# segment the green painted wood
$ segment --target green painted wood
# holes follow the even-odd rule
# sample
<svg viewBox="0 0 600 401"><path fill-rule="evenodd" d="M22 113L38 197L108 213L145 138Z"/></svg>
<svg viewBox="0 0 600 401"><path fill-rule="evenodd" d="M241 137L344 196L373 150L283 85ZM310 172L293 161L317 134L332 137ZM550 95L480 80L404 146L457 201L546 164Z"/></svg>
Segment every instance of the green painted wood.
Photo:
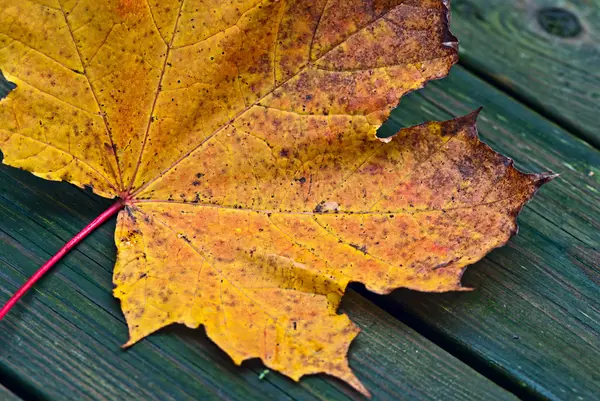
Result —
<svg viewBox="0 0 600 401"><path fill-rule="evenodd" d="M600 0L452 0L452 31L460 39L460 63L526 102L596 146L600 148L600 131L598 124L600 109Z"/></svg>
<svg viewBox="0 0 600 401"><path fill-rule="evenodd" d="M443 119L467 113L480 105L485 106L478 120L481 137L494 149L515 159L517 167L527 171L539 172L550 170L560 173L561 177L544 186L520 216L520 234L505 247L493 252L481 262L469 268L464 277L464 284L476 288L472 293L433 295L400 290L389 296L375 299L402 319L408 316L408 321L431 338L441 342L465 359L475 362L509 381L526 395L535 394L543 398L558 400L596 400L600 391L600 298L600 152L536 114L458 66L447 79L431 83L422 91L401 102L401 107L394 112L385 132L395 131L397 127L431 119Z"/></svg>
<svg viewBox="0 0 600 401"><path fill-rule="evenodd" d="M125 351L119 348L126 339L127 330L117 302L111 295L111 273L116 254L112 235L114 220L90 236L58 265L54 273L42 281L0 324L0 377L8 377L38 398L48 400L205 400L215 399L242 400L343 400L364 398L340 382L324 376L310 376L297 384L271 371L261 381L259 377L264 368L257 360L236 367L227 356L208 340L202 331L175 327L166 329ZM351 349L351 364L377 400L404 400L427 399L452 400L515 400L515 397L355 293L349 293L344 300L343 307L363 330ZM67 184L41 180L27 173L4 166L0 170L0 303L4 300L56 250L89 221L110 205L110 201L101 199Z"/></svg>
<svg viewBox="0 0 600 401"><path fill-rule="evenodd" d="M21 401L21 398L17 396L5 387L1 385L0 386L0 400L5 401Z"/></svg>

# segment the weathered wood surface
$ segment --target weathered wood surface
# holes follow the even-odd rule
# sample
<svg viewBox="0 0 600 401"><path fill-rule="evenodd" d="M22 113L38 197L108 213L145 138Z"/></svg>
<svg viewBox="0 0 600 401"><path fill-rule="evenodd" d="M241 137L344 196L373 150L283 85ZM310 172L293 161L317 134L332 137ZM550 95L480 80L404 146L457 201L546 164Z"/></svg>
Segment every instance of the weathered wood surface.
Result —
<svg viewBox="0 0 600 401"><path fill-rule="evenodd" d="M17 396L5 387L4 388L1 384L0 387L0 400L5 401L21 401L21 398Z"/></svg>
<svg viewBox="0 0 600 401"><path fill-rule="evenodd" d="M460 40L460 62L519 98L523 99L552 119L560 123L600 148L600 127L598 123L600 112L600 0L452 0L452 31Z"/></svg>
<svg viewBox="0 0 600 401"><path fill-rule="evenodd" d="M119 348L126 339L127 330L117 302L111 295L111 274L115 253L112 235L114 220L87 239L58 266L55 272L32 291L0 324L0 371L12 375L28 391L48 400L181 400L204 399L259 400L363 399L340 381L323 376L308 377L298 385L272 371L260 381L261 364L255 361L236 368L229 358L210 342L202 332L176 327L164 330L126 351ZM512 395L356 294L348 294L343 306L363 330L351 350L351 364L377 399L402 400L426 399L455 400L482 399L515 400ZM110 203L64 183L48 182L11 168L1 167L0 175L0 299L4 300L53 252Z"/></svg>
<svg viewBox="0 0 600 401"><path fill-rule="evenodd" d="M467 113L480 105L485 106L478 121L481 137L494 149L515 159L517 166L524 170L538 172L552 170L562 175L544 187L520 215L520 234L511 240L507 247L494 251L483 261L468 269L463 283L476 289L470 293L434 295L400 291L380 301L401 318L404 313L410 315L422 329L443 340L466 358L482 362L497 374L502 375L524 394L537 395L551 399L595 399L600 393L600 375L597 367L600 360L600 152L539 116L459 67L454 69L449 78L431 84L423 91L402 102L401 107L395 111L391 125L416 123L428 119L442 119Z"/></svg>

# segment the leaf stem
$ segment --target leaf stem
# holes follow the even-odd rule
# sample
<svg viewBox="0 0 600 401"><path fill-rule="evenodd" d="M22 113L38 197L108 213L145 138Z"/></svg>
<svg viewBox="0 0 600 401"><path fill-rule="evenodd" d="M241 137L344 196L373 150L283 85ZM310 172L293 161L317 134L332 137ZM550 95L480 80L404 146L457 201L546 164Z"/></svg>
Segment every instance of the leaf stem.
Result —
<svg viewBox="0 0 600 401"><path fill-rule="evenodd" d="M60 260L80 242L96 229L118 212L125 206L125 202L120 199L109 208L91 222L70 240L53 256L37 270L35 274L30 277L5 304L0 310L0 320L2 320L5 316L24 294Z"/></svg>

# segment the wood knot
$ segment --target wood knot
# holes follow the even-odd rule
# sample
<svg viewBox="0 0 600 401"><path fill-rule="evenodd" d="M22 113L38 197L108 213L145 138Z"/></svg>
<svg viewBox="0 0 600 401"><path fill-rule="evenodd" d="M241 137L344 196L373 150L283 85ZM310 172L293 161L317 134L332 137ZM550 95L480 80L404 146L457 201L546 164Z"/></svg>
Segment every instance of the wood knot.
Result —
<svg viewBox="0 0 600 401"><path fill-rule="evenodd" d="M577 36L583 31L579 18L573 12L557 7L548 7L538 10L538 22L544 31L552 35L564 38L572 38Z"/></svg>

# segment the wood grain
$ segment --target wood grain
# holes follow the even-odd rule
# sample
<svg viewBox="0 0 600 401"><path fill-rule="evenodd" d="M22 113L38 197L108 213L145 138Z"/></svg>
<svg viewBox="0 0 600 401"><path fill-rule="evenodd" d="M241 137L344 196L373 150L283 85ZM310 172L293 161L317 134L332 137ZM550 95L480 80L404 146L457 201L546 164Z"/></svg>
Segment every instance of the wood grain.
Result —
<svg viewBox="0 0 600 401"><path fill-rule="evenodd" d="M399 317L408 313L421 328L450 346L464 358L480 361L522 390L521 395L537 395L544 398L559 400L594 399L600 392L597 364L600 359L600 273L600 152L534 113L473 76L462 68L455 68L448 79L430 84L425 90L403 101L386 130L393 131L400 125L410 124L429 119L443 119L466 113L480 105L485 106L478 120L481 138L494 149L515 159L517 167L527 171L539 172L551 170L562 174L559 178L543 187L519 218L521 232L507 246L493 252L483 261L468 269L463 283L476 289L470 293L434 295L399 290L391 296L377 299Z"/></svg>
<svg viewBox="0 0 600 401"><path fill-rule="evenodd" d="M452 0L452 31L460 40L460 55L462 64L518 98L522 99L551 119L558 122L594 145L600 148L600 131L597 126L600 108L600 0L575 1L551 0Z"/></svg>

